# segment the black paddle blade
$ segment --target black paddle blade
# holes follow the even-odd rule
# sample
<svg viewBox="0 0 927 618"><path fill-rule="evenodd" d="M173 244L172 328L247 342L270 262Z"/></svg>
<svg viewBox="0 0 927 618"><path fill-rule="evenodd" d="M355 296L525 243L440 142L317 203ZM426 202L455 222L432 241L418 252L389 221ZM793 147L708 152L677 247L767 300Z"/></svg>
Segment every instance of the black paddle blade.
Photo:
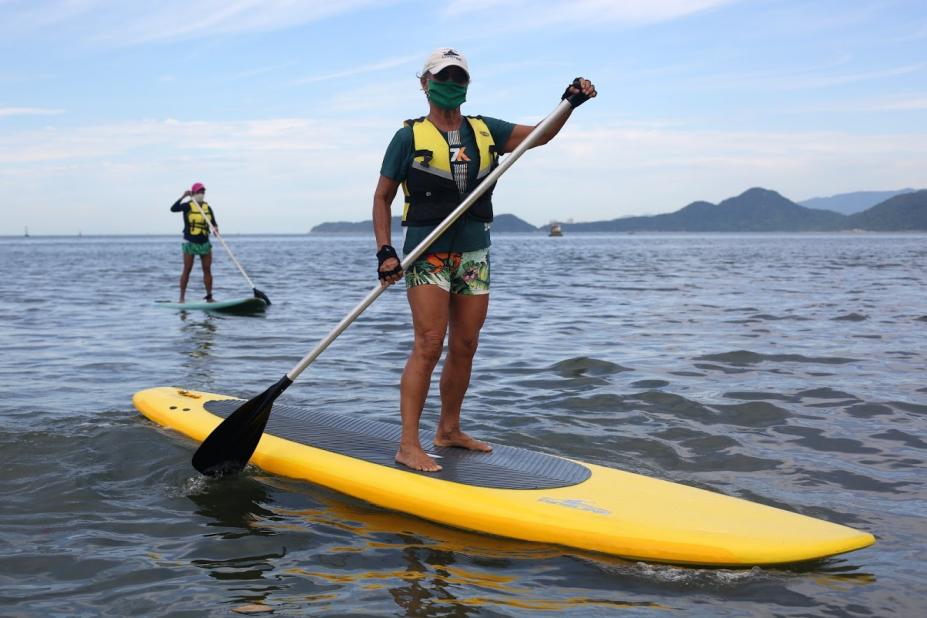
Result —
<svg viewBox="0 0 927 618"><path fill-rule="evenodd" d="M216 477L240 472L247 464L257 446L269 418L274 401L293 382L285 375L283 378L259 395L244 403L221 423L216 428L203 442L193 456L192 465L204 475Z"/></svg>
<svg viewBox="0 0 927 618"><path fill-rule="evenodd" d="M258 298L262 300L269 306L272 304L268 296L263 292L256 288L252 288L253 292L255 298Z"/></svg>

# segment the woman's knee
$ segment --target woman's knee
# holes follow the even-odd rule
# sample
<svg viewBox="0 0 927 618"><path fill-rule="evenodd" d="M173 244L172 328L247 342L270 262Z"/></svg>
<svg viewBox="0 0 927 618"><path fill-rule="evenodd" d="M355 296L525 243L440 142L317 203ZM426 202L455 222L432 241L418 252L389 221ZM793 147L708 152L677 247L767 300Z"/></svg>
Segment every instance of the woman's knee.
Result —
<svg viewBox="0 0 927 618"><path fill-rule="evenodd" d="M458 356L472 358L477 351L479 338L478 334L463 336L459 335L451 337L449 344L449 353Z"/></svg>
<svg viewBox="0 0 927 618"><path fill-rule="evenodd" d="M422 333L416 333L414 347L414 353L423 360L433 365L439 361L444 345L444 332L429 331Z"/></svg>

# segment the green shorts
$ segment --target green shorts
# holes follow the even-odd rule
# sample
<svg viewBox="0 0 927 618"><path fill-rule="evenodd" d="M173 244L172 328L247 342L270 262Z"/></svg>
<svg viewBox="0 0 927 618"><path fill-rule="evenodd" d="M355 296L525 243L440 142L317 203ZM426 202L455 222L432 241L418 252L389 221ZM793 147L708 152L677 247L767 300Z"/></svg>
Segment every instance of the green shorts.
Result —
<svg viewBox="0 0 927 618"><path fill-rule="evenodd" d="M209 242L202 243L184 242L182 245L182 252L187 255L199 255L201 256L211 254L211 243Z"/></svg>
<svg viewBox="0 0 927 618"><path fill-rule="evenodd" d="M490 269L489 248L460 253L427 253L412 264L405 274L406 289L421 285L435 285L452 294L469 295L481 295L489 293L490 279Z"/></svg>

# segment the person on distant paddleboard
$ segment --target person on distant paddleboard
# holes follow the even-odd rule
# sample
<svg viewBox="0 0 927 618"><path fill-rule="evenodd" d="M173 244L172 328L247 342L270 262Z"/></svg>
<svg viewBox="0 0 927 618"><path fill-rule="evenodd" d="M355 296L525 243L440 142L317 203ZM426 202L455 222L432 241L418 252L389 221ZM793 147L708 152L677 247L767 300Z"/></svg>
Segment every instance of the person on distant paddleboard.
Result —
<svg viewBox="0 0 927 618"><path fill-rule="evenodd" d="M378 275L383 285L390 285L404 276L413 321L414 345L401 379L402 436L395 461L417 470L437 471L442 468L423 450L419 437L419 422L433 373L443 351L445 336L450 332L448 350L440 380L441 413L434 444L488 452L491 446L464 433L460 425L461 406L470 381L472 361L488 308L490 273L490 225L493 215L490 189L403 274L396 250L391 245L391 204L401 185L406 196L402 222L406 229L403 252L409 254L497 165L499 155L513 151L535 128L486 117L461 115L460 106L465 100L470 78L467 60L455 49L439 48L430 55L419 78L429 104L429 115L407 121L395 134L385 154L374 196L373 215L378 261ZM597 94L591 81L578 77L579 88L569 85L562 98L573 97L574 107ZM568 113L541 138L539 145L549 142L565 124Z"/></svg>
<svg viewBox="0 0 927 618"><path fill-rule="evenodd" d="M185 302L185 295L190 274L193 268L195 256L200 256L206 295L204 299L213 303L211 266L212 260L209 224L196 206L191 200L195 199L218 232L218 225L216 220L215 213L205 201L205 186L200 183L194 183L171 207L170 211L183 213L184 221L182 252L183 258L183 269L180 281L180 293L179 302ZM184 202L185 198L193 199Z"/></svg>

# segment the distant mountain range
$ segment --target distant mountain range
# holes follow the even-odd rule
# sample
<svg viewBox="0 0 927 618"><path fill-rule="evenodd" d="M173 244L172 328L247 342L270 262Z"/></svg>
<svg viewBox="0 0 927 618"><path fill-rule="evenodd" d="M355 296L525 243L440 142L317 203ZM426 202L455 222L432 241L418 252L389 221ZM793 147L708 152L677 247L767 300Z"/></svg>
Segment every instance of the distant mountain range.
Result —
<svg viewBox="0 0 927 618"><path fill-rule="evenodd" d="M927 190L921 190L897 195L864 211L848 217L849 228L877 231L920 231L927 230Z"/></svg>
<svg viewBox="0 0 927 618"><path fill-rule="evenodd" d="M737 196L725 200L717 204L701 201L694 202L675 212L650 216L639 216L600 221L560 224L564 233L605 232L821 232L855 230L878 231L927 231L927 190L905 190L890 192L862 192L814 200L834 200L840 198L842 204L858 204L884 193L890 197L860 212L848 215L821 208L810 208L791 201L774 191L761 188L752 188ZM536 227L513 215L497 215L493 224L493 232L512 233L547 231L549 226ZM372 230L372 221L325 223L312 228L311 233L369 234ZM393 228L397 233L401 229L398 217L393 217Z"/></svg>
<svg viewBox="0 0 927 618"><path fill-rule="evenodd" d="M915 192L910 187L896 191L863 191L833 195L828 197L818 197L798 202L799 204L808 208L829 210L846 215L855 214L900 194Z"/></svg>
<svg viewBox="0 0 927 618"><path fill-rule="evenodd" d="M805 208L788 200L776 192L755 188L716 204L702 201L694 202L675 212L652 216L627 217L614 220L562 225L564 232L621 231L671 231L716 232L817 231L838 229L845 216L830 211Z"/></svg>

